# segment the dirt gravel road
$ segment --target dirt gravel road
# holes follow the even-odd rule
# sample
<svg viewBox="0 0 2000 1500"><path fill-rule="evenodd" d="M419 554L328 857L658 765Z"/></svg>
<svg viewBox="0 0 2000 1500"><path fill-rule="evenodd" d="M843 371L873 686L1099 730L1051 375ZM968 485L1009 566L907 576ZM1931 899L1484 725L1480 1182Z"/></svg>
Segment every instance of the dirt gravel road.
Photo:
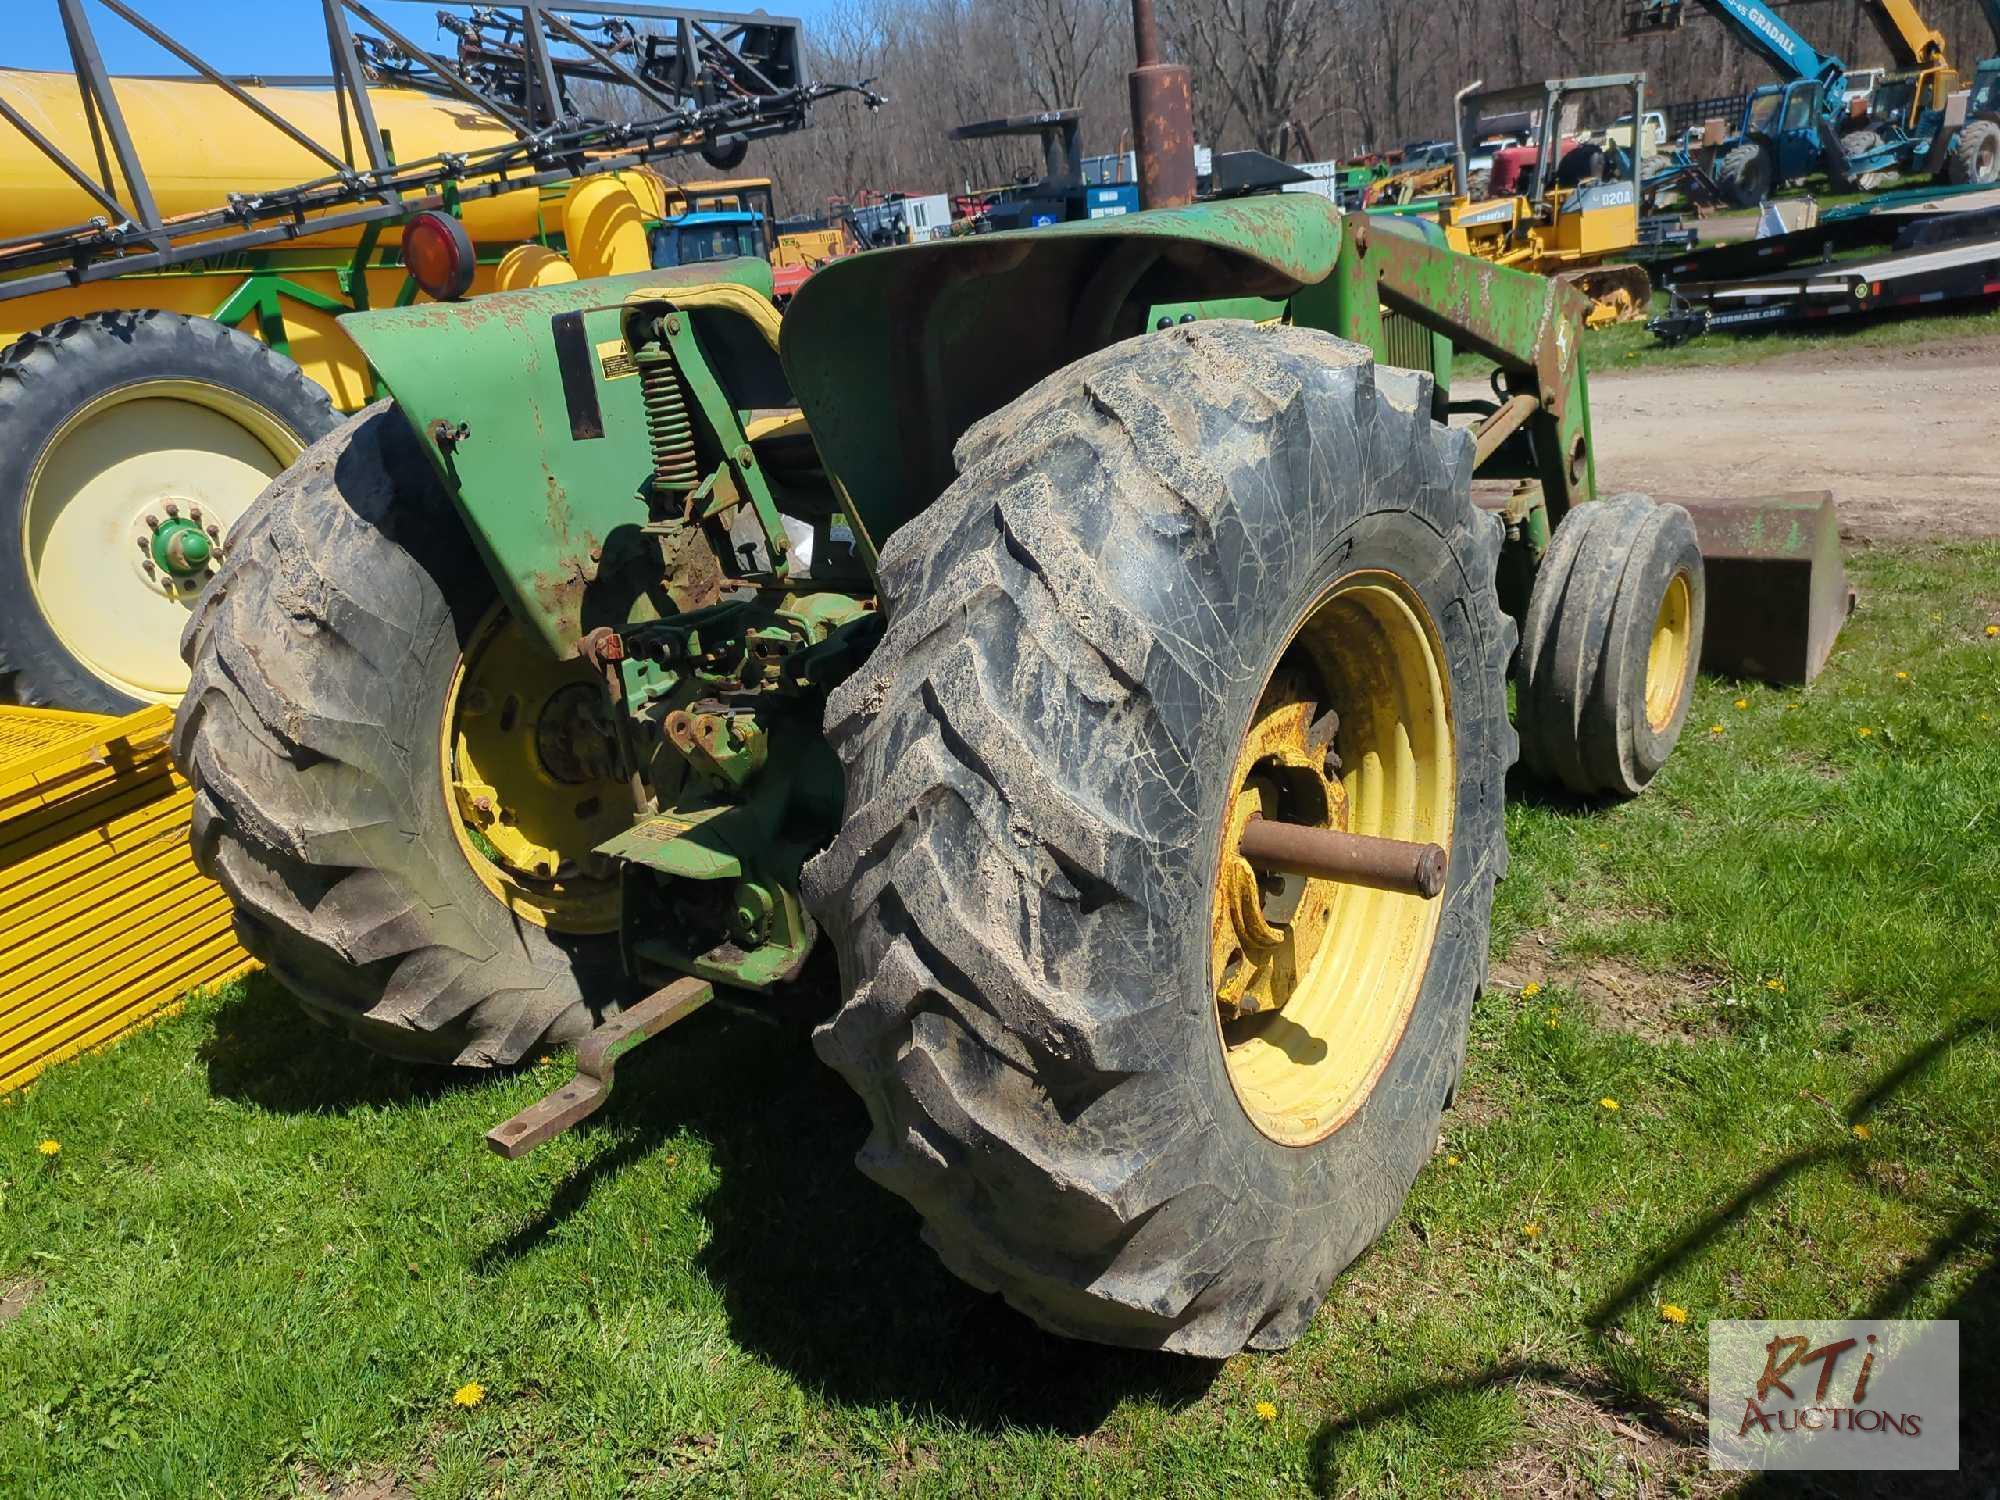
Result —
<svg viewBox="0 0 2000 1500"><path fill-rule="evenodd" d="M2000 338L1907 348L1818 351L1743 365L1590 373L1590 397L1601 493L1640 490L1663 496L1725 497L1828 488L1836 496L1844 536L1872 541L2000 537Z"/></svg>

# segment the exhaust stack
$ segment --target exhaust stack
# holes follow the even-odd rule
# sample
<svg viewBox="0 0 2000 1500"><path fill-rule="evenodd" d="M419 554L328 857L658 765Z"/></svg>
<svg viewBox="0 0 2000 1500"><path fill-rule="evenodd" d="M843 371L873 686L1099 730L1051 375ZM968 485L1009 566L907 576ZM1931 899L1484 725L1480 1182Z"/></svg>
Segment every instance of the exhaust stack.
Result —
<svg viewBox="0 0 2000 1500"><path fill-rule="evenodd" d="M1134 145L1141 209L1187 205L1195 201L1196 187L1190 72L1185 66L1161 62L1152 0L1132 0L1136 64L1129 76Z"/></svg>

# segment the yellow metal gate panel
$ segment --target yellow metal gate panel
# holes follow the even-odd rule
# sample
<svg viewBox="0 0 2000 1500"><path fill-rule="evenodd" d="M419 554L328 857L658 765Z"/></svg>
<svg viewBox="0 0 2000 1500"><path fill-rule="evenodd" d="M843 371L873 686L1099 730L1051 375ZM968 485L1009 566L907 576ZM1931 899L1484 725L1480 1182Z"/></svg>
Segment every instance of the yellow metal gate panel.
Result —
<svg viewBox="0 0 2000 1500"><path fill-rule="evenodd" d="M188 990L218 983L244 971L253 962L235 943L225 894L193 868L188 845L191 792L167 756L172 709L154 706L123 718L0 706L0 1093L18 1087L51 1063L106 1041L173 1006Z"/></svg>

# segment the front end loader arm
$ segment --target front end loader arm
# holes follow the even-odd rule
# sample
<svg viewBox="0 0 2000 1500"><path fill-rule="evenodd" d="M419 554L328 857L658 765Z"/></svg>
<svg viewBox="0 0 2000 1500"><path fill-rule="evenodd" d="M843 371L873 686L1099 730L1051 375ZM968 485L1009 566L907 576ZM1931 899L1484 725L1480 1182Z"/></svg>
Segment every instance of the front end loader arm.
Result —
<svg viewBox="0 0 2000 1500"><path fill-rule="evenodd" d="M1554 527L1572 506L1595 496L1595 467L1580 339L1589 305L1577 291L1555 280L1458 254L1357 215L1345 221L1341 250L1330 278L1293 298L1293 321L1326 329L1382 352L1389 346L1385 317L1399 316L1448 339L1453 347L1491 359L1500 369L1494 402L1454 402L1455 410L1480 412L1484 418L1474 434L1480 476L1538 480L1541 500L1518 516L1524 540L1537 558Z"/></svg>

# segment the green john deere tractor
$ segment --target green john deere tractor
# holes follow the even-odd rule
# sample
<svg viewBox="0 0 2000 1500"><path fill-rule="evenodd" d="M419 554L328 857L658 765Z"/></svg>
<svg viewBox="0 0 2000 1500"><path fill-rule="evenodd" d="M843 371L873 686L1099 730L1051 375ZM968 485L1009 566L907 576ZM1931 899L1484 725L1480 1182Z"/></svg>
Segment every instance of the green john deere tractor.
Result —
<svg viewBox="0 0 2000 1500"><path fill-rule="evenodd" d="M490 1138L511 1156L594 1109L621 1050L690 1013L717 987L770 996L824 936L837 952L843 1003L815 1038L872 1116L861 1168L917 1207L947 1264L1062 1334L1216 1356L1296 1339L1334 1278L1395 1215L1457 1083L1505 851L1502 794L1518 749L1506 681L1518 677L1521 755L1579 795L1636 794L1679 736L1701 647L1704 573L1687 512L1634 497L1597 501L1575 292L1446 251L1409 226L1342 218L1317 196L1273 195L894 249L821 268L778 321L762 263L742 260L345 318L392 395L314 445L259 501L184 637L193 674L175 744L194 785L197 854L235 898L243 940L310 1010L388 1054L482 1067L577 1042L578 1078ZM1447 400L1454 346L1499 363L1492 400ZM1472 502L1473 477L1516 481L1491 508Z"/></svg>

